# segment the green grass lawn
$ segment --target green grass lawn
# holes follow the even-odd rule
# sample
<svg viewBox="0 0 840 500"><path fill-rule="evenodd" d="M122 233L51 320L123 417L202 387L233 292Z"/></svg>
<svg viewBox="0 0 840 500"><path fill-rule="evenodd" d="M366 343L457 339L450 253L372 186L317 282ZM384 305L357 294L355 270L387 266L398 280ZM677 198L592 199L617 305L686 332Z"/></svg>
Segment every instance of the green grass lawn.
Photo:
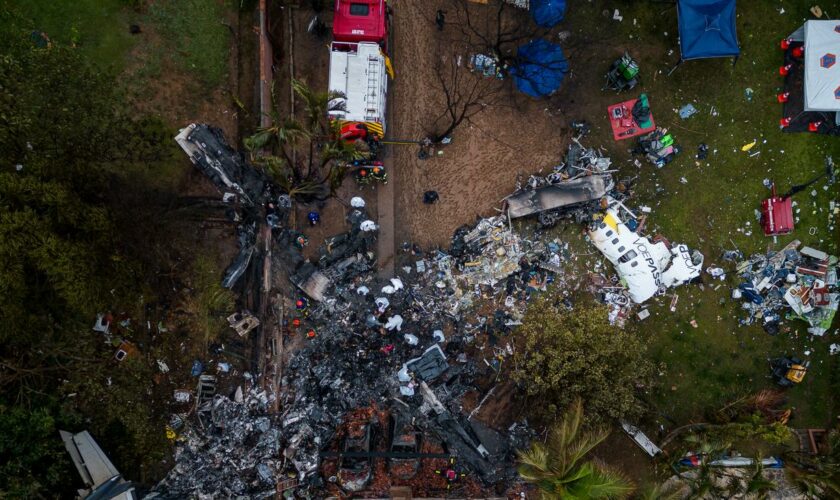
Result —
<svg viewBox="0 0 840 500"><path fill-rule="evenodd" d="M130 8L134 2L127 0L11 0L9 4L31 21L33 28L47 33L51 40L64 45L74 44L85 51L90 60L102 67L121 72L131 61L131 50L141 44L146 44L145 53L134 54L143 66L136 74L141 78L156 78L161 72L161 60L169 58L180 69L199 78L205 86L214 87L222 83L227 73L228 55L231 39L231 31L225 24L225 11L232 7L228 2L211 0L162 0L152 3L146 12ZM145 32L135 36L129 33L130 24L138 24ZM161 38L147 43L149 30L157 31Z"/></svg>
<svg viewBox="0 0 840 500"><path fill-rule="evenodd" d="M828 200L840 201L837 184L825 190L822 183L815 184L816 198L804 191L796 196L800 220L793 235L774 241L763 236L753 213L769 192L762 184L764 177L777 181L782 192L822 171L826 153L840 161L840 138L806 134L784 134L777 128L782 110L775 97L783 82L777 71L783 57L777 43L804 22L812 1L766 1L740 3L737 24L743 54L734 67L728 58L685 62L669 77L666 73L679 57L675 6L652 2L572 2L564 24L574 37L594 36L601 39L595 48L571 51L572 78L591 78L604 73L611 62L627 48L640 61L643 83L640 90L648 93L657 124L669 128L684 151L677 160L660 170L645 162L639 170L629 162L632 141L614 142L605 116L607 105L633 96L604 92L590 99L593 133L586 144L606 146L624 176L640 174L633 206L648 205L654 208L648 222L648 231L702 250L707 263L733 268L719 259L722 250L736 246L747 254L780 248L794 238L836 255L840 241L838 230L828 231ZM731 272L726 282L706 280L705 291L693 284L674 290L680 296L676 313L669 312L670 295L653 301L652 316L640 325L644 335L650 335L654 359L663 364L659 388L653 399L658 410L680 422L702 420L704 411L717 409L727 401L755 389L772 386L766 359L788 353L801 355L810 348L812 366L803 385L789 390L790 404L798 408L792 426L823 426L832 422L838 409L832 378L838 369L837 357L828 356L828 343L840 342L833 328L824 338L809 339L804 321L785 322L792 330L772 338L758 326L739 327L740 304L728 298L731 288L740 282ZM700 112L687 120L680 120L675 110L691 102ZM697 163L693 155L701 142L707 143L712 151L706 161ZM757 140L755 158L741 151L741 145ZM621 23L611 20L613 8L618 8L625 19ZM755 93L750 101L744 94L748 87ZM576 66L575 58L586 61ZM689 325L696 319L698 328Z"/></svg>
<svg viewBox="0 0 840 500"><path fill-rule="evenodd" d="M161 56L172 57L177 64L198 76L205 84L213 86L223 83L228 69L228 48L230 44L231 30L224 23L224 3L212 0L179 0L154 3L150 8L149 19L158 25L165 44Z"/></svg>
<svg viewBox="0 0 840 500"><path fill-rule="evenodd" d="M119 72L124 68L128 51L133 45L132 36L129 32L129 26L138 15L127 9L125 0L14 0L10 2L24 17L33 21L33 28L45 32L55 42L64 45L74 44L86 52L89 58L105 68L111 68Z"/></svg>

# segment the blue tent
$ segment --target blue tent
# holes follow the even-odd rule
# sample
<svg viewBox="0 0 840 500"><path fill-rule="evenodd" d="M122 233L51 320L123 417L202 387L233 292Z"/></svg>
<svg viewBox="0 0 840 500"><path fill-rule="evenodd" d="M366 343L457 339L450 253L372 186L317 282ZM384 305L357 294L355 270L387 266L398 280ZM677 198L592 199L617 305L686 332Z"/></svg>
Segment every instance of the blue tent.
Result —
<svg viewBox="0 0 840 500"><path fill-rule="evenodd" d="M719 57L738 56L740 52L736 31L735 18L736 5L735 0L678 0L678 21L679 27L681 56L682 60Z"/></svg>
<svg viewBox="0 0 840 500"><path fill-rule="evenodd" d="M568 61L564 56L562 48L558 45L540 38L532 40L518 48L516 60L510 71L518 90L533 97L546 97L557 91L560 87L569 68Z"/></svg>
<svg viewBox="0 0 840 500"><path fill-rule="evenodd" d="M530 8L531 14L536 24L542 27L549 28L553 27L563 20L566 7L566 0L530 0Z"/></svg>

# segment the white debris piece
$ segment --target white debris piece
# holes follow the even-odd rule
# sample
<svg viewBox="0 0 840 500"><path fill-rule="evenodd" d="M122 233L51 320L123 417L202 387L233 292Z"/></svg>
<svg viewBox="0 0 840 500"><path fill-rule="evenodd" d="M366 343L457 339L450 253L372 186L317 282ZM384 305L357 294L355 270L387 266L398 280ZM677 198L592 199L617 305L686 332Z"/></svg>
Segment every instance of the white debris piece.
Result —
<svg viewBox="0 0 840 500"><path fill-rule="evenodd" d="M378 230L378 226L371 220L364 220L360 225L360 229L365 232L370 232Z"/></svg>
<svg viewBox="0 0 840 500"><path fill-rule="evenodd" d="M395 291L399 290L404 289L404 285L400 278L391 278L390 281Z"/></svg>
<svg viewBox="0 0 840 500"><path fill-rule="evenodd" d="M411 376L409 375L407 365L404 364L400 370L398 372L397 376L399 381L402 382L408 382L411 380Z"/></svg>
<svg viewBox="0 0 840 500"><path fill-rule="evenodd" d="M601 220L590 226L589 233L590 240L607 258L615 267L617 272L626 284L630 296L634 303L640 304L669 288L684 284L699 276L702 270L703 256L697 251L691 252L685 244L676 244L669 247L663 242L653 242L633 231L625 224L619 211L624 206L614 201Z"/></svg>
<svg viewBox="0 0 840 500"><path fill-rule="evenodd" d="M726 273L724 269L716 266L711 266L706 269L707 273L713 277L723 280L725 279Z"/></svg>
<svg viewBox="0 0 840 500"><path fill-rule="evenodd" d="M355 208L364 208L366 204L363 198L356 196L358 197L353 197L350 201L350 205Z"/></svg>
<svg viewBox="0 0 840 500"><path fill-rule="evenodd" d="M396 329L396 331L401 331L401 327L403 323L403 318L399 315L394 315L389 318L385 325L386 330L390 331Z"/></svg>
<svg viewBox="0 0 840 500"><path fill-rule="evenodd" d="M175 390L174 393L174 400L179 403L187 403L191 400L191 395L189 391L183 390Z"/></svg>
<svg viewBox="0 0 840 500"><path fill-rule="evenodd" d="M406 396L413 396L415 393L413 387L409 386L400 386L400 391L401 395Z"/></svg>

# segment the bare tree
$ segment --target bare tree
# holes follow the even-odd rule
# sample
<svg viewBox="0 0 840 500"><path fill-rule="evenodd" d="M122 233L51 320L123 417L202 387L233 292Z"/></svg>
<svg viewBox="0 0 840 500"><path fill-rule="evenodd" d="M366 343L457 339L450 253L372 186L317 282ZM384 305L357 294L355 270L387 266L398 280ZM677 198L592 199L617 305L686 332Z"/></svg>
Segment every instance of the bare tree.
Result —
<svg viewBox="0 0 840 500"><path fill-rule="evenodd" d="M451 25L464 43L469 47L471 52L484 54L495 58L502 69L516 62L516 47L532 39L544 37L550 31L536 25L529 15L526 9L519 8L504 0L489 0L487 4L477 4L460 0L452 0L451 3L454 14L454 21Z"/></svg>
<svg viewBox="0 0 840 500"><path fill-rule="evenodd" d="M460 57L445 57L438 60L435 69L436 83L440 91L443 107L443 111L433 120L430 128L427 132L429 140L433 143L439 143L463 123L493 104L498 100L501 88L500 82L493 78L484 78L477 74L471 73L467 68L460 64Z"/></svg>
<svg viewBox="0 0 840 500"><path fill-rule="evenodd" d="M501 105L500 99L503 89L513 89L510 85L505 85L501 80L516 74L517 78L531 81L534 86L539 86L542 73L539 68L554 72L558 71L558 61L534 61L521 56L517 49L531 40L545 38L551 31L537 26L526 10L519 8L504 0L488 0L488 4L478 4L461 0L449 0L444 31L447 40L438 39L437 53L441 54L434 67L434 81L440 92L441 111L426 130L430 142L438 143L460 126L485 109L494 105ZM434 23L433 9L424 9L422 4L416 4L414 12ZM485 68L472 68L475 56L484 57L484 63L496 67L487 72Z"/></svg>

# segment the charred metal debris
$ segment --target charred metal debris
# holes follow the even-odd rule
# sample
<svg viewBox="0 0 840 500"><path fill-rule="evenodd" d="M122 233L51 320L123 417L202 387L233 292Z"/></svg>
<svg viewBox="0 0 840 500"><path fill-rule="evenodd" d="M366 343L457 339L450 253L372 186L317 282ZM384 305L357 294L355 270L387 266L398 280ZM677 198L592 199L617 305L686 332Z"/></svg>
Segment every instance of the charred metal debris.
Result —
<svg viewBox="0 0 840 500"><path fill-rule="evenodd" d="M285 227L292 200L225 143L220 131L204 125L190 125L175 138L191 159L224 193L233 193L238 205L240 252L224 276L224 286L232 286L245 271L255 251L255 236L264 222L280 250L272 252L271 265L285 270L294 286L293 317L285 320L286 333L303 341L284 368L279 395L259 389L254 376L231 397L217 394L211 380L203 380L196 408L199 424L191 427L180 417L175 466L154 492L161 499L220 495L265 498L277 493L309 495L327 489L334 480L346 493L365 489L372 480L375 449L406 449L425 439L440 443L444 454L484 486L509 484L516 479L514 450L525 447L532 434L526 424L515 424L502 434L473 418L494 389L487 389L515 348L505 338L521 320L529 297L555 281L566 294L580 284L563 270L571 257L568 245L541 232L529 240L511 227L511 219L536 214L541 229L566 219L598 225L608 208L628 197L631 180L614 182L610 159L574 140L564 162L545 177L533 176L506 200L506 214L482 219L455 232L449 251L423 251L415 245L404 244L403 265L391 279L377 278L374 251L376 224L368 218L362 199L352 199L347 217L351 230L323 241L315 261L304 260L300 250L306 237ZM382 437L365 422L354 427L358 432L346 433L348 415L362 407L373 407L402 422L411 422L411 432ZM337 474L324 477L324 456L342 456ZM466 394L485 395L475 408L465 408L463 402ZM662 264L689 251L682 248L677 252L662 250ZM619 283L607 282L610 293L622 293ZM280 413L268 412L273 402L279 402ZM404 452L384 459L411 459ZM244 317L230 317L231 324L242 322ZM635 232L639 226L630 223L626 230Z"/></svg>

